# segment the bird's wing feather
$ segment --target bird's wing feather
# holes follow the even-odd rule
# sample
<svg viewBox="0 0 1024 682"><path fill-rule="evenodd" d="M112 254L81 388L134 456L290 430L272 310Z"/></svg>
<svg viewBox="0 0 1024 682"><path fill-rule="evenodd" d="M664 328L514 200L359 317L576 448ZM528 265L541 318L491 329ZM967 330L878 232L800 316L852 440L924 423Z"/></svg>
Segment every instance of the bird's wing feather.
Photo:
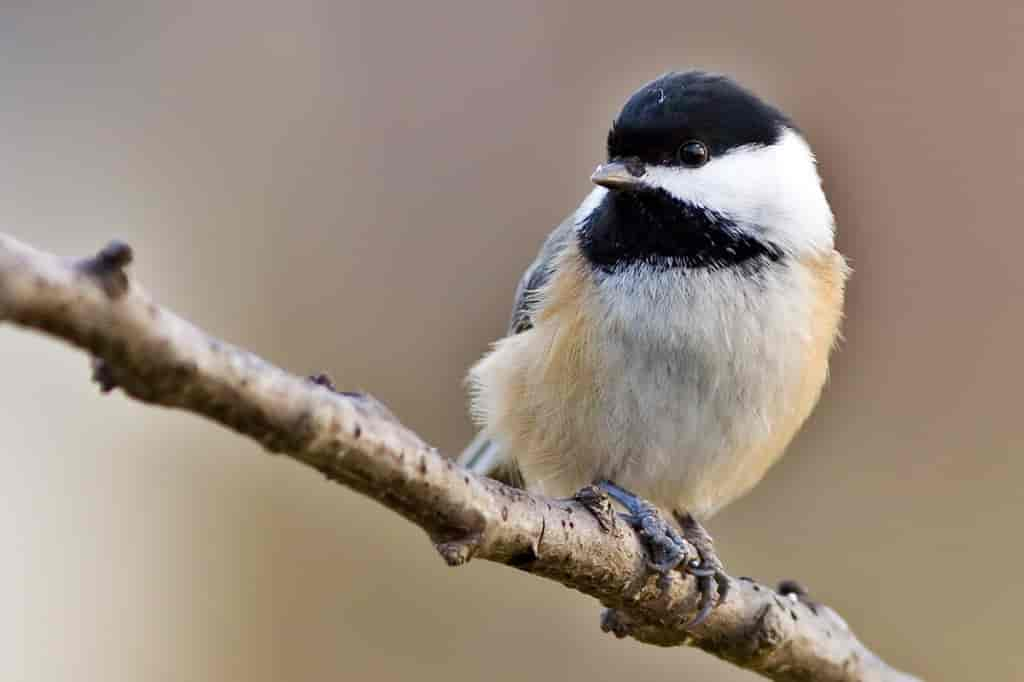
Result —
<svg viewBox="0 0 1024 682"><path fill-rule="evenodd" d="M571 215L550 233L532 264L525 271L516 288L513 310L509 328L509 335L517 334L532 328L531 310L536 292L542 288L550 278L554 260L570 241L575 226Z"/></svg>
<svg viewBox="0 0 1024 682"><path fill-rule="evenodd" d="M517 285L508 335L515 335L531 329L533 325L531 316L536 294L549 281L554 260L570 242L575 225L571 215L550 233L532 264L526 270ZM480 475L493 476L511 484L522 487L522 480L517 468L498 443L488 438L487 433L479 433L457 459L460 465Z"/></svg>

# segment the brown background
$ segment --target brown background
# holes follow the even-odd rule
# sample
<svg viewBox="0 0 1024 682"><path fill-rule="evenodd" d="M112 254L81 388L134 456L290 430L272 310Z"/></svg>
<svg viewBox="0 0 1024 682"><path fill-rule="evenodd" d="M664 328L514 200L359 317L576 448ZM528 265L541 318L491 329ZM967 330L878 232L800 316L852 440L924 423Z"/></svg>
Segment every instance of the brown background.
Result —
<svg viewBox="0 0 1024 682"><path fill-rule="evenodd" d="M1024 161L1024 11L980 2L951 9L939 3L596 3L366 2L357 3L165 3L147 11L131 1L0 9L0 229L64 255L87 254L115 235L136 245L136 273L160 300L204 326L297 372L328 371L345 387L371 390L443 450L455 453L471 435L461 383L465 369L504 328L513 285L546 232L583 198L611 117L631 90L665 70L697 65L731 73L790 112L813 141L854 268L845 339L822 405L787 457L758 489L711 522L728 567L767 580L796 576L838 609L880 654L931 679L1015 679L1024 663L1020 635L1024 436L1020 412ZM0 328L0 586L0 677L12 680L523 680L752 679L700 652L649 648L601 635L597 604L560 587L483 563L447 570L418 530L320 476L194 417L96 396L84 357L40 336Z"/></svg>

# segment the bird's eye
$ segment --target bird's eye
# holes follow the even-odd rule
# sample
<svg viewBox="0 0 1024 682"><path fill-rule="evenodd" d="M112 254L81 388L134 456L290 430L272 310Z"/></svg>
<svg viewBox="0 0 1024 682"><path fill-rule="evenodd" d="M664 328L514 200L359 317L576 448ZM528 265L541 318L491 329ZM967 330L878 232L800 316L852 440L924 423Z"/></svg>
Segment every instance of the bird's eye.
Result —
<svg viewBox="0 0 1024 682"><path fill-rule="evenodd" d="M702 142L695 140L690 140L681 145L678 151L678 159L683 165L694 168L702 166L709 160L710 156L707 148Z"/></svg>

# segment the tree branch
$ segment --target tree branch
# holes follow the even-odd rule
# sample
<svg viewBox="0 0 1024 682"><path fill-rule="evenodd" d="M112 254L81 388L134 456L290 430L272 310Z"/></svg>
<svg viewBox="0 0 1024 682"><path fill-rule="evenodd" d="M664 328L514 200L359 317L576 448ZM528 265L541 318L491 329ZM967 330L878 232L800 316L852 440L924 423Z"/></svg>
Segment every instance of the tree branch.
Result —
<svg viewBox="0 0 1024 682"><path fill-rule="evenodd" d="M66 262L0 234L0 320L45 332L82 348L96 359L96 377L105 391L117 387L142 402L184 409L206 417L256 440L271 452L282 452L392 509L424 529L445 561L455 566L473 557L501 563L556 581L596 598L611 610L602 621L605 629L659 646L692 645L775 680L864 681L914 680L891 668L860 643L841 618L829 608L791 594L784 595L748 579L736 579L728 597L699 627L686 628L696 611L698 596L693 579L677 575L664 595L646 569L646 554L633 532L594 515L578 502L543 498L466 472L431 448L372 397L335 392L327 381L298 378L243 350L213 338L185 320L157 305L122 269L131 261L131 249L115 242L89 260Z"/></svg>

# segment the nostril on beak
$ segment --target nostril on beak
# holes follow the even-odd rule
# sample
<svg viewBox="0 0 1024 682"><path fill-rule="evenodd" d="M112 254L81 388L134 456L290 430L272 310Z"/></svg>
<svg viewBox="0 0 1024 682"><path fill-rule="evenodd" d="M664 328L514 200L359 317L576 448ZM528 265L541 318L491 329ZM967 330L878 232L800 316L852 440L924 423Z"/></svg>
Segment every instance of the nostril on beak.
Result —
<svg viewBox="0 0 1024 682"><path fill-rule="evenodd" d="M628 172L634 177L642 177L646 171L646 166L638 157L632 157L625 160L624 164Z"/></svg>

